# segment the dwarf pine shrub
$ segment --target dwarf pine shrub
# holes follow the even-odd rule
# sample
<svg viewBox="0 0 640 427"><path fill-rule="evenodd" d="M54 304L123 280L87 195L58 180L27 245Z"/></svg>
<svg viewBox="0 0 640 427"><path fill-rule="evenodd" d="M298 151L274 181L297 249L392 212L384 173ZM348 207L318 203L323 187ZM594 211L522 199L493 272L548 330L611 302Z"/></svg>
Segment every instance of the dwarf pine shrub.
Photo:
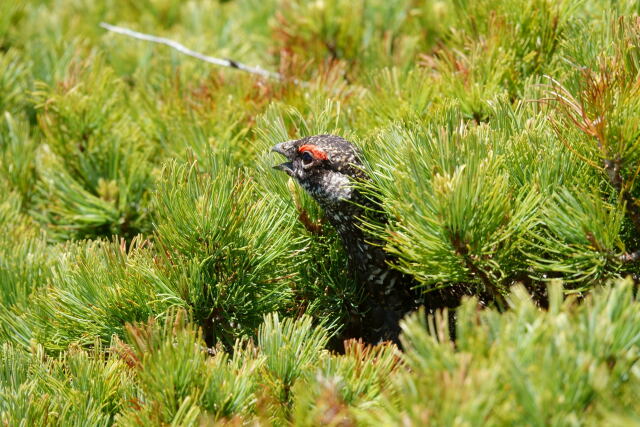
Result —
<svg viewBox="0 0 640 427"><path fill-rule="evenodd" d="M640 416L640 327L637 277L640 272L640 124L640 8L637 1L560 0L428 0L414 1L274 0L102 2L83 0L0 1L0 425L211 425L215 424L372 425L638 424ZM286 175L272 170L278 160L268 150L278 142L323 133L339 134L361 148L370 180L360 189L380 201L380 211L361 226L393 256L393 267L411 277L426 300L431 291L470 291L453 318L442 312L409 314L402 324L402 347L336 341L346 326L367 309L365 291L354 281L341 243L316 203ZM280 73L281 80L214 66L164 46L105 31L101 21L170 39L197 51Z"/></svg>

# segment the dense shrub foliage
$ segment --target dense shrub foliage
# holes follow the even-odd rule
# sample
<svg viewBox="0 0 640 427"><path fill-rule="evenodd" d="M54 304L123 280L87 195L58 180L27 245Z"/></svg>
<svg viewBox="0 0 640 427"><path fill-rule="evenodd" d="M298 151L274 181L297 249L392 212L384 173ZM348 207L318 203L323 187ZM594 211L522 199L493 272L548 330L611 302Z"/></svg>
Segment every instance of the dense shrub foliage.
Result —
<svg viewBox="0 0 640 427"><path fill-rule="evenodd" d="M572 0L229 0L153 1L27 0L0 2L0 424L5 425L186 425L228 423L364 425L640 423L640 303L634 282L640 269L640 7L636 1ZM375 191L389 222L362 224L396 256L396 268L415 278L421 291L462 286L503 296L499 308L470 297L457 312L455 344L448 336L447 315L410 314L403 322L403 348L348 342L342 355L326 349L352 313L366 309L335 234L312 199L271 167L278 161L268 149L277 142L320 133L340 134L362 148L371 180L364 191ZM166 47L104 31L100 21L170 38L206 54L279 72L285 79L270 79L205 63Z"/></svg>

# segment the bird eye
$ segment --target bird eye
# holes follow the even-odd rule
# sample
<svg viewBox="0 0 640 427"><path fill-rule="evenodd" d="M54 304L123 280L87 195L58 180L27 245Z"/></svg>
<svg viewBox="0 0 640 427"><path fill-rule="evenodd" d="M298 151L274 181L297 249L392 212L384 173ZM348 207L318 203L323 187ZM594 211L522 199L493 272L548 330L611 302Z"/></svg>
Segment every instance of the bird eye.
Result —
<svg viewBox="0 0 640 427"><path fill-rule="evenodd" d="M314 158L308 151L304 151L301 155L303 165L307 166L311 164L313 162Z"/></svg>

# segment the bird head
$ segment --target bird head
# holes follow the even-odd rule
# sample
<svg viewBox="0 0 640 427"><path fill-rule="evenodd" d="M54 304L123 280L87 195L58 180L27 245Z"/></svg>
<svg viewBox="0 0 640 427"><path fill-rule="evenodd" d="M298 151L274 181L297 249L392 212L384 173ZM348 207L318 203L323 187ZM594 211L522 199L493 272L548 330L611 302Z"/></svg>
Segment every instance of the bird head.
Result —
<svg viewBox="0 0 640 427"><path fill-rule="evenodd" d="M354 145L340 137L332 135L318 135L295 140L283 142L274 146L272 150L286 157L288 161L274 167L277 169L283 171L294 179L319 203L326 208L334 205L343 201L351 200L353 196L352 180L367 178L362 169L362 164L359 151Z"/></svg>

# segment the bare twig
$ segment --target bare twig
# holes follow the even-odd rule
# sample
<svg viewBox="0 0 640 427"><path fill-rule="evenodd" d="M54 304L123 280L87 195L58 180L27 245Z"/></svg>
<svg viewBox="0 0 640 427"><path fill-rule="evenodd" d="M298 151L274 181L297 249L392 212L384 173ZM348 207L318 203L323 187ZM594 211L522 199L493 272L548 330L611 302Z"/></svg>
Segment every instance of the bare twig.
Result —
<svg viewBox="0 0 640 427"><path fill-rule="evenodd" d="M125 28L108 24L103 22L99 25L106 30L138 39L168 46L184 54L215 65L237 69L249 73L258 75L266 78L278 80L286 80L282 74L265 70L257 66L252 67L230 59L224 59L210 56L194 51L175 41L167 38L155 36L135 31ZM308 83L295 79L291 79L293 83L304 86Z"/></svg>

